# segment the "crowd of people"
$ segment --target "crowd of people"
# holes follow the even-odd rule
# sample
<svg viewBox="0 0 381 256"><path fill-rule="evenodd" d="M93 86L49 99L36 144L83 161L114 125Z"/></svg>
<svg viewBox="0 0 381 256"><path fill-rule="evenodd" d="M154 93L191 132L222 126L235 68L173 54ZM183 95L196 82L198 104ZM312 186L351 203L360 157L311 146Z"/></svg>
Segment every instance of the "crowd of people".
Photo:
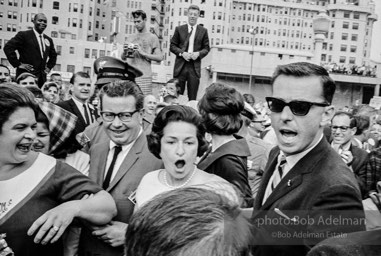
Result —
<svg viewBox="0 0 381 256"><path fill-rule="evenodd" d="M150 61L160 60L161 52L145 28L146 16L143 10L132 12L138 33L131 38L134 44L147 43L136 52L125 52L121 58L101 57L94 62L96 82L85 72L76 72L66 84L57 72L45 77L51 70L47 48L51 52L55 48L48 38L35 41L36 54L45 57L45 66L35 73L34 63L27 63L27 57L13 62L22 71L12 80L7 66L0 66L0 255L62 255L66 256L109 255L183 255L195 256L282 255L380 255L381 201L381 123L378 110L365 106L337 109L331 104L337 86L323 66L301 62L277 66L272 78L272 94L266 97L266 103L256 102L253 94L243 94L233 87L222 83L212 83L196 101L200 60L208 53L207 32L197 24L199 7L191 5L188 12L189 24L177 28L170 48L177 56L174 75L160 90L158 95L152 95L148 73ZM39 38L46 26L46 15L36 14L33 36ZM183 95L187 86L188 97Z"/></svg>

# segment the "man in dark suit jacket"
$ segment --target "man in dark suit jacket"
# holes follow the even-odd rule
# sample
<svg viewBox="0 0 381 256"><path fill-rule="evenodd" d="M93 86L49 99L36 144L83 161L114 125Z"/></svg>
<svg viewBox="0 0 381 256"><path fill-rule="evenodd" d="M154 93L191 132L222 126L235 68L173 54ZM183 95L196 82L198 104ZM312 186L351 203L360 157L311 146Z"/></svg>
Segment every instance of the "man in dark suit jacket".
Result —
<svg viewBox="0 0 381 256"><path fill-rule="evenodd" d="M336 112L332 120L332 141L331 145L335 150L341 156L343 161L348 165L355 175L360 187L362 194L363 198L366 198L365 187L366 173L365 169L368 161L368 154L366 151L355 146L351 142L356 132L357 122L353 115L347 112Z"/></svg>
<svg viewBox="0 0 381 256"><path fill-rule="evenodd" d="M72 77L70 81L72 94L72 98L69 100L57 103L57 105L66 110L76 115L78 118L74 132L75 135L83 131L89 125L95 122L95 121L99 116L97 111L94 106L87 102L93 93L93 86L91 82L90 76L85 72L76 72Z"/></svg>
<svg viewBox="0 0 381 256"><path fill-rule="evenodd" d="M185 83L187 83L188 96L189 100L196 100L201 74L201 59L207 55L210 49L207 29L200 25L197 25L197 20L200 13L200 8L195 5L191 5L188 9L188 24L176 27L173 37L171 38L170 51L176 55L176 58L174 68L174 77L180 79L180 94L183 94L185 89Z"/></svg>
<svg viewBox="0 0 381 256"><path fill-rule="evenodd" d="M33 20L34 26L33 30L22 31L18 32L15 37L8 41L4 47L4 51L11 65L16 68L16 78L22 73L27 72L34 74L38 79L38 85L40 89L46 80L46 76L55 65L56 64L57 54L54 47L53 40L48 36L43 33L47 25L47 19L45 15L41 13L35 15ZM16 51L19 53L19 59L17 56Z"/></svg>
<svg viewBox="0 0 381 256"><path fill-rule="evenodd" d="M111 83L103 86L100 92L100 103L103 122L102 126L110 139L110 141L103 142L96 145L90 150L90 164L89 177L103 187L106 191L110 193L116 202L118 213L116 217L107 225L103 227L94 227L91 229L84 228L81 235L80 244L79 255L93 256L98 255L123 255L123 245L128 222L133 212L135 203L135 191L140 182L142 177L148 172L162 168L162 162L149 152L146 140L146 136L141 126L143 111L143 103L144 97L139 87L132 81L119 81L121 82Z"/></svg>
<svg viewBox="0 0 381 256"><path fill-rule="evenodd" d="M273 77L273 96L266 98L271 112L271 122L278 140L278 146L272 150L255 200L252 218L254 239L253 244L253 255L305 255L311 247L327 237L339 233L344 233L365 230L364 214L359 187L353 174L346 165L323 137L323 128L331 119L334 113L334 107L330 105L335 89L335 84L324 68L310 63L294 63L277 67ZM333 223L331 219L340 220L344 218L351 223L337 222Z"/></svg>

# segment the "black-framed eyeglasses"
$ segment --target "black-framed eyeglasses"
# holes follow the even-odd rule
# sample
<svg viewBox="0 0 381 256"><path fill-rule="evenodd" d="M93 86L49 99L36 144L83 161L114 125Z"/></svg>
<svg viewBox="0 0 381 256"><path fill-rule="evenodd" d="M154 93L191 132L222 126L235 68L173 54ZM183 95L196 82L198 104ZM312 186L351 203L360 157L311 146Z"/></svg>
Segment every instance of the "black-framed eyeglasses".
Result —
<svg viewBox="0 0 381 256"><path fill-rule="evenodd" d="M278 113L282 112L285 106L288 106L293 114L297 116L303 116L307 115L310 109L313 105L323 107L329 106L330 104L326 102L324 103L313 102L305 101L299 101L297 100L288 102L288 103L281 99L276 98L272 97L266 97L266 99L269 109L273 112Z"/></svg>
<svg viewBox="0 0 381 256"><path fill-rule="evenodd" d="M352 127L349 126L333 126L331 127L332 131L336 132L337 130L338 129L339 129L343 132L345 132Z"/></svg>
<svg viewBox="0 0 381 256"><path fill-rule="evenodd" d="M132 117L135 113L139 111L140 110L136 110L131 112L126 112L116 113L104 111L101 112L101 115L104 121L111 122L115 119L115 116L119 116L117 117L123 122L127 122L131 121Z"/></svg>

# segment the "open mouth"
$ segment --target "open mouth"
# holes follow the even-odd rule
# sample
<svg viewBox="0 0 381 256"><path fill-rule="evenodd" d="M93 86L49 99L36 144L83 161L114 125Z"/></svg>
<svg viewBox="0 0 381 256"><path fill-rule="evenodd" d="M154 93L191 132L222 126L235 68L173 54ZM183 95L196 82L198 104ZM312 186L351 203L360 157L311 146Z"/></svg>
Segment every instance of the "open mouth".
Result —
<svg viewBox="0 0 381 256"><path fill-rule="evenodd" d="M185 160L178 160L175 162L175 166L180 169L183 168L185 164Z"/></svg>
<svg viewBox="0 0 381 256"><path fill-rule="evenodd" d="M298 134L297 133L291 130L285 129L281 129L280 132L282 135L282 136L287 137L294 137Z"/></svg>
<svg viewBox="0 0 381 256"><path fill-rule="evenodd" d="M18 150L19 150L25 153L29 152L31 148L31 144L20 144L17 146Z"/></svg>
<svg viewBox="0 0 381 256"><path fill-rule="evenodd" d="M125 130L112 130L113 133L117 134L121 134L125 132Z"/></svg>

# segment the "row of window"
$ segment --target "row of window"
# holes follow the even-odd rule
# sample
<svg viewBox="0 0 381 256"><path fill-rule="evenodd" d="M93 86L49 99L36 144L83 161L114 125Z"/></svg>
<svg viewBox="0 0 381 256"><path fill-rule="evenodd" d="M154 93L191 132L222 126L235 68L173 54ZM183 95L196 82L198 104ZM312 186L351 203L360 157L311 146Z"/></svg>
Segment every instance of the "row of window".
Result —
<svg viewBox="0 0 381 256"><path fill-rule="evenodd" d="M342 33L341 36L341 40L345 41L348 40L349 40L349 34L347 33ZM351 41L357 41L358 39L358 34L351 34ZM334 39L334 32L331 32L330 35L330 39Z"/></svg>
<svg viewBox="0 0 381 256"><path fill-rule="evenodd" d="M18 16L16 11L8 11L8 19L16 19L17 21L17 16ZM0 18L3 18L4 14L3 16L3 12L0 12Z"/></svg>
<svg viewBox="0 0 381 256"><path fill-rule="evenodd" d="M7 30L5 31L12 32L16 32L17 26L18 25L14 24L7 23ZM3 29L3 24L0 24L0 31L4 30Z"/></svg>
<svg viewBox="0 0 381 256"><path fill-rule="evenodd" d="M344 21L342 25L343 30L344 29L348 29L350 28L350 22ZM359 23L355 22L351 24L353 25L352 26L351 28L354 30L358 30L359 28ZM335 26L335 21L331 21L331 28L334 28Z"/></svg>
<svg viewBox="0 0 381 256"><path fill-rule="evenodd" d="M328 63L332 62L332 55L328 55L328 57L326 54L322 54L321 59L322 62L330 62ZM339 63L341 64L345 64L347 59L347 57L345 56L340 56L339 59ZM356 58L354 57L349 57L348 60L349 60L349 64L356 64Z"/></svg>
<svg viewBox="0 0 381 256"><path fill-rule="evenodd" d="M17 7L18 5L18 0L8 0L8 4L9 6L13 6ZM6 1L2 0L0 0L0 5L4 5Z"/></svg>

